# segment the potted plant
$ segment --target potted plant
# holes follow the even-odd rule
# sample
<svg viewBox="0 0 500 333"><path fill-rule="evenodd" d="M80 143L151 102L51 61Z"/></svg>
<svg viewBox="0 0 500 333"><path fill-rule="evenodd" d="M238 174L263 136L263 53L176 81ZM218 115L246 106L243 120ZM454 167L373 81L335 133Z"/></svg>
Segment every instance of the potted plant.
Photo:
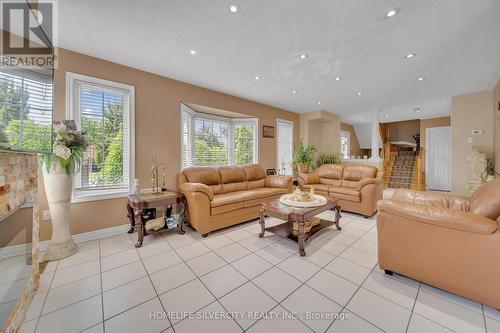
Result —
<svg viewBox="0 0 500 333"><path fill-rule="evenodd" d="M320 154L319 159L319 165L330 164L340 164L341 160L340 159L340 155L337 153L333 154Z"/></svg>
<svg viewBox="0 0 500 333"><path fill-rule="evenodd" d="M53 152L44 154L41 157L44 186L51 215L52 227L52 234L49 246L45 254L44 260L58 260L72 255L78 251L70 233L69 226L69 212L74 174L79 169L84 152L88 145L84 135L76 129L74 121L66 121L64 122L54 121L54 137Z"/></svg>
<svg viewBox="0 0 500 333"><path fill-rule="evenodd" d="M314 168L314 154L316 150L313 145L304 146L302 140L299 145L295 149L293 153L292 163L299 173L305 173L309 172L310 168Z"/></svg>

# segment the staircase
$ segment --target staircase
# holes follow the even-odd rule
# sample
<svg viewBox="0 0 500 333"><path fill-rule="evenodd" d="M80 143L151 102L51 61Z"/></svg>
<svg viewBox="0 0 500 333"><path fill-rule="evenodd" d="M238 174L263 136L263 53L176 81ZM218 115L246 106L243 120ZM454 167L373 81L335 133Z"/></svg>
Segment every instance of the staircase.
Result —
<svg viewBox="0 0 500 333"><path fill-rule="evenodd" d="M410 147L402 147L391 145L386 150L387 154L384 164L384 183L385 187L394 188L405 188L418 190L422 190L425 188L423 178L421 151L416 151Z"/></svg>

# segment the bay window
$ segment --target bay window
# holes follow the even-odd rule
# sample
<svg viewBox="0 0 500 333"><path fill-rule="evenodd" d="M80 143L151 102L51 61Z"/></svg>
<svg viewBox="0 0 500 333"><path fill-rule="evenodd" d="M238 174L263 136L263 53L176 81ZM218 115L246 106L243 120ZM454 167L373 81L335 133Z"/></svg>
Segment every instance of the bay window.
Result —
<svg viewBox="0 0 500 333"><path fill-rule="evenodd" d="M257 138L257 120L252 118L229 118L199 113L195 112L183 104L181 106L181 169L193 166L206 166L239 165L258 163L257 152L258 143Z"/></svg>

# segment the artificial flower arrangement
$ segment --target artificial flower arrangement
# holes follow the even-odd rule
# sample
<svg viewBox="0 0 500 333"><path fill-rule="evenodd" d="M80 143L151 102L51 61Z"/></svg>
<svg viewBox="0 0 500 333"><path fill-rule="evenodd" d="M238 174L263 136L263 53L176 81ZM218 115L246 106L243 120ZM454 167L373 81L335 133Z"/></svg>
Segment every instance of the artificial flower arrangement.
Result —
<svg viewBox="0 0 500 333"><path fill-rule="evenodd" d="M77 129L74 120L70 120L68 121L54 121L54 137L53 152L49 153L43 154L41 160L42 165L49 173L54 163L58 163L64 169L65 173L69 175L80 168L81 162L85 151L88 146L88 143L83 133Z"/></svg>

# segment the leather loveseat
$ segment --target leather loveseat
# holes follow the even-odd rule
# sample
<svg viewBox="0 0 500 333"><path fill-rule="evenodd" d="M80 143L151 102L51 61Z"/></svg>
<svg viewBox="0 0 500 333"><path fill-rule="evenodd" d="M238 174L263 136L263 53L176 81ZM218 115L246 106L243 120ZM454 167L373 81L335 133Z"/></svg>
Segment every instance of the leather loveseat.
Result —
<svg viewBox="0 0 500 333"><path fill-rule="evenodd" d="M299 184L302 190L309 190L313 185L316 194L335 198L339 200L339 204L343 210L364 215L366 217L372 216L377 210L377 201L382 198L383 188L383 180L382 173L377 168L373 166L342 164L324 164L319 167L312 173L299 173Z"/></svg>
<svg viewBox="0 0 500 333"><path fill-rule="evenodd" d="M397 190L391 199L378 201L379 213L377 220L378 252L378 265L390 275L395 272L458 295L469 298L500 310L500 232L499 228L500 218L500 179L480 186L469 198L436 193L405 190Z"/></svg>
<svg viewBox="0 0 500 333"><path fill-rule="evenodd" d="M178 176L178 186L181 192L185 195L188 205L189 221L192 227L205 237L209 232L233 225L259 217L260 210L264 201L278 198L283 194L291 192L292 186L292 176L267 176L263 168L259 165L254 164L243 166L199 167L185 168Z"/></svg>

